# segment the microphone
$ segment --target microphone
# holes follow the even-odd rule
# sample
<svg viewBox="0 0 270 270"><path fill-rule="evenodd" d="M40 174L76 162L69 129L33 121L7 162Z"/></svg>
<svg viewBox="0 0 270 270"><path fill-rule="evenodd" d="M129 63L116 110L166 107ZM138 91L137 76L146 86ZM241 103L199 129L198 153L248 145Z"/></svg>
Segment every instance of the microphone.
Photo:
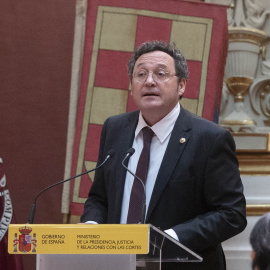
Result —
<svg viewBox="0 0 270 270"><path fill-rule="evenodd" d="M105 164L106 161L111 158L115 155L115 152L112 148L108 153L106 157L102 163L94 168L78 175L72 177L61 181L49 186L41 191L34 199L33 202L30 212L28 222L26 223L31 224L33 224L35 214L36 202L38 198L41 194L49 189L58 185L66 182L76 178L78 177L86 174L96 170Z"/></svg>
<svg viewBox="0 0 270 270"><path fill-rule="evenodd" d="M124 163L126 159L130 157L135 153L135 149L134 148L130 148L127 152L126 156L125 157L122 162L122 166L132 175L137 179L139 180L143 187L144 193L142 205L141 218L140 216L139 224L145 224L145 220L146 206L146 194L145 185L143 181L136 175L127 168Z"/></svg>

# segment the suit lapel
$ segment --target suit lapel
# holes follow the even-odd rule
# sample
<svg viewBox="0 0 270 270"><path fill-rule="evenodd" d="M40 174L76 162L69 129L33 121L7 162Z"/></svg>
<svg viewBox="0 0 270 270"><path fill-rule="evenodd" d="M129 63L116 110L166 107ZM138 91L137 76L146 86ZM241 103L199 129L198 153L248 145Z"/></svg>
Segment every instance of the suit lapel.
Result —
<svg viewBox="0 0 270 270"><path fill-rule="evenodd" d="M159 171L154 188L149 205L147 213L146 222L149 218L158 201L172 174L177 164L178 164L182 154L189 140L191 127L189 114L181 107L181 110L174 127L162 162Z"/></svg>

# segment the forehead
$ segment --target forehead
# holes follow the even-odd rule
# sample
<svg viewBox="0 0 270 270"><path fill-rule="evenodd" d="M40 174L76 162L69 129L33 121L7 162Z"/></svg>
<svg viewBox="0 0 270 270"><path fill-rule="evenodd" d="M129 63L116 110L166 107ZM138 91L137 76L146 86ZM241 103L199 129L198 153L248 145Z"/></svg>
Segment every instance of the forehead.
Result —
<svg viewBox="0 0 270 270"><path fill-rule="evenodd" d="M174 69L174 59L168 54L164 52L160 51L154 51L142 55L138 58L135 64L135 70L136 68L145 67L162 67L175 70Z"/></svg>

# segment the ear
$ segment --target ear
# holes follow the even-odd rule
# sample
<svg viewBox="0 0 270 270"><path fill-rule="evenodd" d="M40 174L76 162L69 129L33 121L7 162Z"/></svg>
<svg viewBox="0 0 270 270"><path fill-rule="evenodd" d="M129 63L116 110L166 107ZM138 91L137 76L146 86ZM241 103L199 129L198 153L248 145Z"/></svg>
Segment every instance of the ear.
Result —
<svg viewBox="0 0 270 270"><path fill-rule="evenodd" d="M178 86L178 89L179 97L183 95L185 91L186 83L186 79L183 78L180 82Z"/></svg>
<svg viewBox="0 0 270 270"><path fill-rule="evenodd" d="M253 265L253 262L255 258L256 254L256 253L252 248L251 255L251 259L253 267L252 269L259 270L259 267L255 265Z"/></svg>
<svg viewBox="0 0 270 270"><path fill-rule="evenodd" d="M255 257L256 254L254 250L252 248L251 255L251 260L253 261Z"/></svg>

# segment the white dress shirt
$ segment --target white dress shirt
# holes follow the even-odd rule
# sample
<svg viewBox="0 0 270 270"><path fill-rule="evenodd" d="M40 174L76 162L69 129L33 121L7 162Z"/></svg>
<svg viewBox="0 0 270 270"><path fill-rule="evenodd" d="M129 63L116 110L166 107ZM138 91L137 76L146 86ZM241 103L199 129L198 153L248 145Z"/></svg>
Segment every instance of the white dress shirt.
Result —
<svg viewBox="0 0 270 270"><path fill-rule="evenodd" d="M145 189L146 189L146 214L148 209L149 204L159 169L165 153L172 131L178 116L180 112L180 106L178 102L175 107L171 112L158 122L150 128L154 131L155 134L152 139L150 151L150 160L149 167ZM143 117L141 113L140 113L137 127L135 131L135 135L132 147L135 149L135 153L133 155L129 160L128 166L129 170L135 173L137 165L143 146L143 135L141 130L146 126L148 126ZM134 178L131 174L127 172L125 181L120 224L126 224L132 187ZM176 233L172 230L168 230L167 233L178 240Z"/></svg>

